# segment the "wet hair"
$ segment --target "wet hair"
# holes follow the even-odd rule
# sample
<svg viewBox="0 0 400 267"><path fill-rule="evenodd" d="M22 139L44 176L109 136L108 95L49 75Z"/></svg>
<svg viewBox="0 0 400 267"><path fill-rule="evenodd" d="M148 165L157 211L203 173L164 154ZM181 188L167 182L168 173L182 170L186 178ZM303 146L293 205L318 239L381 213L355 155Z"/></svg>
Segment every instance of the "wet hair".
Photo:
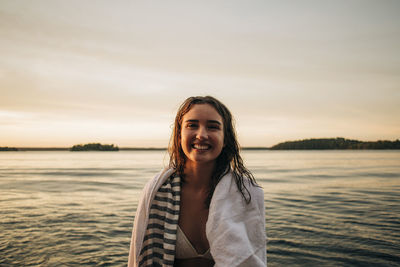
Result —
<svg viewBox="0 0 400 267"><path fill-rule="evenodd" d="M224 146L219 156L217 157L214 171L213 171L209 187L209 192L205 204L208 209L209 207L212 196L217 185L224 175L231 171L235 180L238 189L246 202L246 203L250 203L251 199L250 193L247 187L251 185L258 186L252 173L244 166L243 161L240 155L240 148L238 143L234 126L233 118L227 107L214 97L210 96L195 96L186 99L179 108L175 118L175 121L169 145L169 151L170 159L169 166L175 169L175 175L179 175L184 183L185 180L184 173L186 158L181 146L181 140L182 120L184 115L189 112L192 107L197 104L208 104L215 108L223 120L224 142Z"/></svg>

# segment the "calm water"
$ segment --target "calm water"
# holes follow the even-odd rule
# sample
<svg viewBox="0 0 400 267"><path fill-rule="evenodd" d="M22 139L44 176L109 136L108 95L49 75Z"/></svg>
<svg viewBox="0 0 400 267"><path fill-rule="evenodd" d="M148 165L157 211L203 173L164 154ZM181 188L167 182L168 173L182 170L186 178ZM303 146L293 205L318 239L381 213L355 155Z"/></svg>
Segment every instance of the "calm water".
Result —
<svg viewBox="0 0 400 267"><path fill-rule="evenodd" d="M132 225L139 194L145 182L161 169L168 159L164 152L151 151L139 152L0 152L0 266L126 266ZM268 250L268 266L400 266L400 151L245 151L243 155L248 166L254 173L265 192L266 218L267 233L269 237Z"/></svg>

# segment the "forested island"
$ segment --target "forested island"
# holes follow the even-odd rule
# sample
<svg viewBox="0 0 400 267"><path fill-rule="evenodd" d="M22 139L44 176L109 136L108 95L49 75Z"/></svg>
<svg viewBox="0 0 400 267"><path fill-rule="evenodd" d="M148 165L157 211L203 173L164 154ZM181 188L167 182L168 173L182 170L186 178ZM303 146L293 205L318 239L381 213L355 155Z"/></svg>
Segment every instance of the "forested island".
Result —
<svg viewBox="0 0 400 267"><path fill-rule="evenodd" d="M118 146L114 146L112 143L111 145L105 144L104 145L99 143L88 143L90 144L80 145L82 144L72 146L70 149L70 151L119 151L119 150Z"/></svg>
<svg viewBox="0 0 400 267"><path fill-rule="evenodd" d="M272 150L317 150L340 149L400 149L400 140L398 139L394 141L381 140L377 141L367 141L367 142L342 138L339 137L337 138L313 139L308 139L293 141L289 141L277 144L269 148Z"/></svg>
<svg viewBox="0 0 400 267"><path fill-rule="evenodd" d="M14 147L0 147L0 151L18 151L18 149Z"/></svg>

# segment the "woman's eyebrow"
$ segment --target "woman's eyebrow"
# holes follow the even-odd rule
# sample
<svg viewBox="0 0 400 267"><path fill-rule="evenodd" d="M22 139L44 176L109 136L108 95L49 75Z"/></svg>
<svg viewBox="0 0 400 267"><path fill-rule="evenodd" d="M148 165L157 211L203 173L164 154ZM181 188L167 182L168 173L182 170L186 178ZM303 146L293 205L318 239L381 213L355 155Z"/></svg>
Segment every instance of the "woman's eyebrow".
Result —
<svg viewBox="0 0 400 267"><path fill-rule="evenodd" d="M207 120L207 123L214 123L220 125L222 125L222 123L216 120ZM184 122L193 122L198 123L199 121L200 120L193 119L189 119Z"/></svg>
<svg viewBox="0 0 400 267"><path fill-rule="evenodd" d="M214 120L209 120L206 122L211 123L213 123L221 125L222 124L218 121Z"/></svg>

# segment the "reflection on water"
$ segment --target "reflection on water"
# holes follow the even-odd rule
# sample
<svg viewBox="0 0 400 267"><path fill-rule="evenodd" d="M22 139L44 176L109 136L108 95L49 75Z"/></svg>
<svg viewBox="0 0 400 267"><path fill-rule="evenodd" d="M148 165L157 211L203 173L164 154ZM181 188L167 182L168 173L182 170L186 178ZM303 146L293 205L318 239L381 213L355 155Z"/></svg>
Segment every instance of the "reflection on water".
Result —
<svg viewBox="0 0 400 267"><path fill-rule="evenodd" d="M105 265L126 266L133 218L139 195L145 182L167 163L165 152L151 151L121 151L108 153L94 152L0 152L0 266L24 266L29 265L60 266ZM308 266L312 265L335 266L362 265L393 266L400 262L400 220L400 151L244 151L244 159L265 191L266 219L268 239L268 266Z"/></svg>

